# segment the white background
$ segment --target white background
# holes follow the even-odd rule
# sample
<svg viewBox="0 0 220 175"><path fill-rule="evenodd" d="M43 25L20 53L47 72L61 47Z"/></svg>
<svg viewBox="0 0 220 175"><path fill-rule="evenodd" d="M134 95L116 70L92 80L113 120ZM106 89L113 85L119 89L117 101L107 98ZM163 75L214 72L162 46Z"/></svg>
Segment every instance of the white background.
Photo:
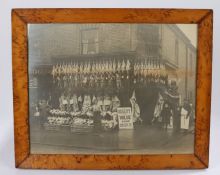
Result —
<svg viewBox="0 0 220 175"><path fill-rule="evenodd" d="M60 174L64 175L85 174L89 175L94 174L113 174L117 175L121 174L128 175L135 173L137 174L154 175L161 175L165 174L174 175L193 175L197 174L202 175L206 174L211 175L216 175L220 174L220 105L219 101L220 97L220 60L218 56L220 57L220 4L219 0L136 0L61 0L1 0L0 3L0 175L56 175ZM210 165L209 169L203 170L180 170L146 171L71 171L67 170L63 171L46 170L23 170L14 168L14 159L13 114L13 107L12 102L13 98L12 93L12 71L11 48L11 8L64 8L66 7L71 8L148 8L208 8L214 10L214 35L213 39L214 44L213 51L213 67L212 104L211 125L210 160Z"/></svg>

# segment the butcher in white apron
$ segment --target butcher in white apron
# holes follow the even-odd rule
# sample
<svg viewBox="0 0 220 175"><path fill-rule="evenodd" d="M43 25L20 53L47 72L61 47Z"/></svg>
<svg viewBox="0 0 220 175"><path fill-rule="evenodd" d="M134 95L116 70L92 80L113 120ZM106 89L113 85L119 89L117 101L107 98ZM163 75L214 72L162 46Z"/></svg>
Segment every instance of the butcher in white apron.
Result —
<svg viewBox="0 0 220 175"><path fill-rule="evenodd" d="M104 96L103 106L104 104L103 109L105 111L109 111L110 109L111 104L112 104L110 96L106 95L107 96Z"/></svg>
<svg viewBox="0 0 220 175"><path fill-rule="evenodd" d="M73 94L72 98L70 100L70 104L73 112L78 112L79 111L78 102L76 94Z"/></svg>
<svg viewBox="0 0 220 175"><path fill-rule="evenodd" d="M140 108L136 100L135 91L133 91L132 97L130 99L131 104L132 108L132 112L133 120L134 123L138 121L142 122L142 119L140 117Z"/></svg>
<svg viewBox="0 0 220 175"><path fill-rule="evenodd" d="M65 107L63 102L65 98L63 94L62 94L60 98L59 97L59 101L60 105L59 106L62 111L65 110Z"/></svg>
<svg viewBox="0 0 220 175"><path fill-rule="evenodd" d="M189 123L190 117L188 115L188 111L186 109L182 108L181 111L181 129L188 130L189 128Z"/></svg>
<svg viewBox="0 0 220 175"><path fill-rule="evenodd" d="M62 103L64 107L64 111L65 109L67 112L68 101L67 97L64 96L63 100L62 98Z"/></svg>
<svg viewBox="0 0 220 175"><path fill-rule="evenodd" d="M120 107L120 102L119 98L115 95L116 96L112 97L112 112L117 112L117 108Z"/></svg>
<svg viewBox="0 0 220 175"><path fill-rule="evenodd" d="M163 108L164 100L160 93L159 92L159 97L157 103L155 107L154 114L154 118L152 120L152 124L156 121L161 123L162 121L161 112Z"/></svg>
<svg viewBox="0 0 220 175"><path fill-rule="evenodd" d="M82 114L90 115L91 113L90 114L91 110L90 112L91 108L91 99L90 95L85 95L84 98L82 109Z"/></svg>

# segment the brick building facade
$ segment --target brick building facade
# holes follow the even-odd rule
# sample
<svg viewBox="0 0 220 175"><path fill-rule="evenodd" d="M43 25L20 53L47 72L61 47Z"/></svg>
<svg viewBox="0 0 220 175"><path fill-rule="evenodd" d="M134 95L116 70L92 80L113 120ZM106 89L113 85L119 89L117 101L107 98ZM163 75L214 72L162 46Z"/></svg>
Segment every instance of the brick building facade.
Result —
<svg viewBox="0 0 220 175"><path fill-rule="evenodd" d="M69 60L72 58L84 58L88 59L94 57L99 57L103 58L110 57L132 57L132 59L144 59L148 58L155 59L159 59L165 63L165 67L169 75L169 80L175 80L179 88L178 90L181 95L181 103L185 97L189 99L194 103L195 89L196 56L196 49L182 31L176 25L150 24L82 24L70 24L66 25L58 24L47 24L43 25L33 25L29 27L29 43L33 43L29 45L29 57L30 69L37 64L49 65L55 61L64 62Z"/></svg>

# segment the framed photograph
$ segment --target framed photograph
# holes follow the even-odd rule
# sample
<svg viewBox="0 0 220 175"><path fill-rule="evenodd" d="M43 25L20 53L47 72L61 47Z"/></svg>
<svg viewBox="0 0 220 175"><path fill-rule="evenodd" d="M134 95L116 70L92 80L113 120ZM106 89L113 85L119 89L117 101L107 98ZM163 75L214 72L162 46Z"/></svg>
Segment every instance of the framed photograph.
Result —
<svg viewBox="0 0 220 175"><path fill-rule="evenodd" d="M202 169L208 167L209 157L209 141L212 59L212 29L213 11L205 9L66 9L12 9L12 46L13 68L14 120L15 144L15 159L17 168L50 169Z"/></svg>

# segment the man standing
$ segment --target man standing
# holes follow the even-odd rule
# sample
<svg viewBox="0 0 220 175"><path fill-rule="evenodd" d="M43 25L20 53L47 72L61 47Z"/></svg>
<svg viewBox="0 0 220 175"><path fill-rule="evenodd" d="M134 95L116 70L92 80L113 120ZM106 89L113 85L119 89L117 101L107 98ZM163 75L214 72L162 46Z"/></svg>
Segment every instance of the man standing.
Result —
<svg viewBox="0 0 220 175"><path fill-rule="evenodd" d="M171 108L168 102L165 102L163 108L161 112L162 120L162 125L163 123L162 127L166 130L167 130L168 126L170 123L170 118L172 114Z"/></svg>
<svg viewBox="0 0 220 175"><path fill-rule="evenodd" d="M180 120L179 122L180 118L180 111L178 111L179 109L179 102L180 96L178 92L178 87L176 83L176 81L172 80L170 85L167 91L165 92L167 96L169 103L173 113L173 128L176 132L177 131L179 126Z"/></svg>
<svg viewBox="0 0 220 175"><path fill-rule="evenodd" d="M178 103L175 109L174 116L174 131L178 133L180 130L181 115L181 107Z"/></svg>
<svg viewBox="0 0 220 175"><path fill-rule="evenodd" d="M189 117L190 111L190 107L188 102L189 101L185 99L184 102L184 104L182 108L181 109L181 128L184 132L188 131L189 127L190 115Z"/></svg>

